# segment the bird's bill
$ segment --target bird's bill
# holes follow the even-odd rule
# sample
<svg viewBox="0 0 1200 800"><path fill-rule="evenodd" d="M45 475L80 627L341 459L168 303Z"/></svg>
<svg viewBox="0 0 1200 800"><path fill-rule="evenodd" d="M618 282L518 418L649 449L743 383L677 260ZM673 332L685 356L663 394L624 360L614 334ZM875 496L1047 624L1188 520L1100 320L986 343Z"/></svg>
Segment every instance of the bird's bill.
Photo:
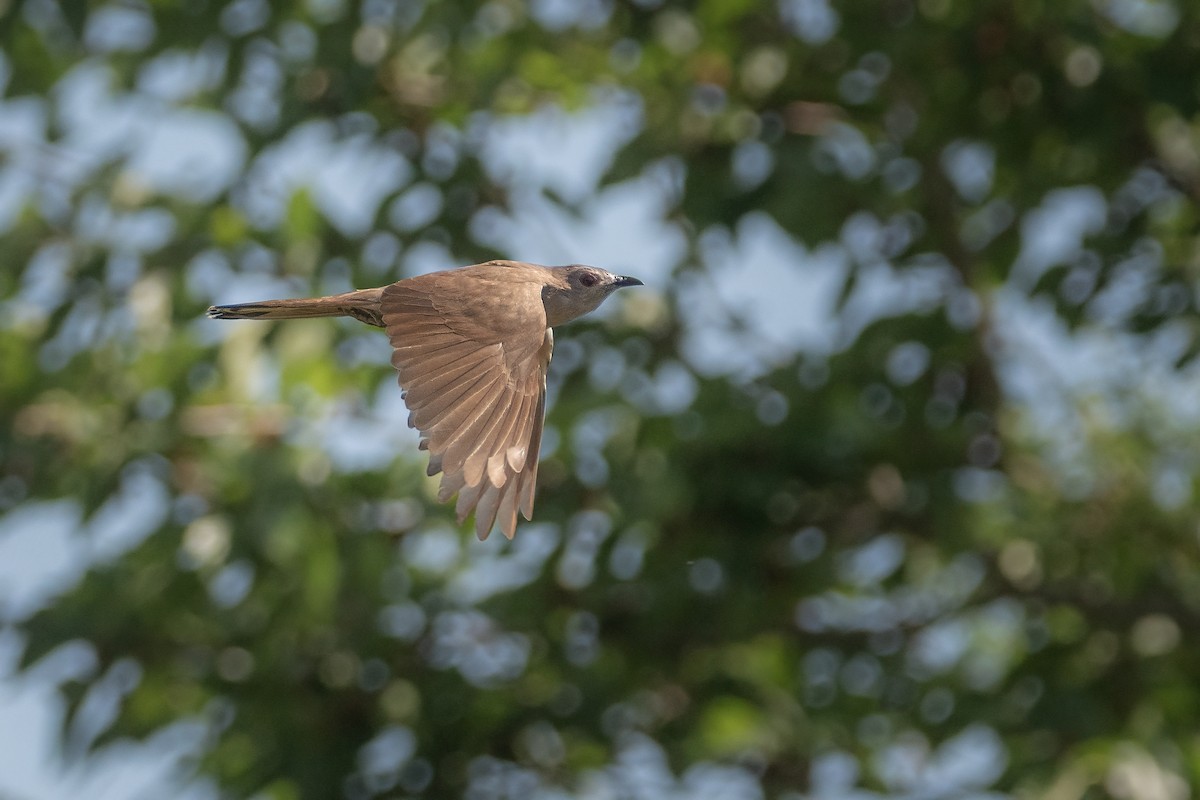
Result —
<svg viewBox="0 0 1200 800"><path fill-rule="evenodd" d="M617 276L614 285L618 287L638 286L645 285L642 281L636 278L628 276Z"/></svg>

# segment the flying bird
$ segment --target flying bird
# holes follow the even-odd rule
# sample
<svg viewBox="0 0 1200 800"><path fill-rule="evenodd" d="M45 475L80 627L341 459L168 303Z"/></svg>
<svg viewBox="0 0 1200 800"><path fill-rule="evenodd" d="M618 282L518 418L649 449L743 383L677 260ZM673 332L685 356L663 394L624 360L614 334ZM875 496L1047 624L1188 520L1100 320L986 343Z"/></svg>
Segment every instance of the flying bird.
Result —
<svg viewBox="0 0 1200 800"><path fill-rule="evenodd" d="M287 319L346 315L386 330L393 348L392 359L409 413L408 424L420 431L420 449L430 452L428 475L442 474L437 500L447 502L457 493L456 512L460 525L473 510L477 536L484 540L497 522L505 537L514 537L518 513L531 520L545 407L546 375L553 348L553 328L593 311L618 288L643 284L640 280L584 265L549 267L522 262L500 260L407 278L383 287L311 299L276 300L209 307L207 314L212 319Z"/></svg>

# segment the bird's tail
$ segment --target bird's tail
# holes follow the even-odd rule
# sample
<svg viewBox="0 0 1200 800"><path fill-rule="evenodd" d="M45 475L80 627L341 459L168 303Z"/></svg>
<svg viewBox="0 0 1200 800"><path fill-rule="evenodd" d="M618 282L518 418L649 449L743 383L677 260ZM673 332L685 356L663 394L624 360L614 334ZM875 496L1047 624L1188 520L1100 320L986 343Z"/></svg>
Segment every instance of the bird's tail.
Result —
<svg viewBox="0 0 1200 800"><path fill-rule="evenodd" d="M206 314L213 319L258 319L262 320L306 318L334 316L350 316L372 325L384 327L381 312L382 288L353 291L341 294L317 298L275 300L209 307Z"/></svg>

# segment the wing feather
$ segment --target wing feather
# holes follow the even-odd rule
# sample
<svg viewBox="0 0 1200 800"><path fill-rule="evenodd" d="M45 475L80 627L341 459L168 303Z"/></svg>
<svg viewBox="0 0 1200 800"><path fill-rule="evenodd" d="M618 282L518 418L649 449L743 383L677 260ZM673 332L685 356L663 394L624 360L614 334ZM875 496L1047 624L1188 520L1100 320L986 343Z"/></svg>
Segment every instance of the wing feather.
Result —
<svg viewBox="0 0 1200 800"><path fill-rule="evenodd" d="M430 451L428 474L442 473L437 498L444 503L457 494L455 510L461 524L474 510L476 534L484 539L496 524L509 539L515 532L518 510L528 518L531 513L545 392L545 375L552 345L538 283L504 285L504 302L497 302L493 281L485 292L471 282L464 269L453 284L447 283L455 272L427 275L386 286L381 304L385 326L394 349L392 358L410 412L409 424L421 432L421 448Z"/></svg>
<svg viewBox="0 0 1200 800"><path fill-rule="evenodd" d="M464 384L470 384L480 377L492 372L488 360L480 357L480 353L476 351L445 366L443 372L430 374L402 370L399 379L407 383L406 400L410 402L410 409L415 410L438 398L454 397L463 391Z"/></svg>
<svg viewBox="0 0 1200 800"><path fill-rule="evenodd" d="M461 471L454 474L444 473L440 483L437 498L439 502L446 502L449 500L465 486L465 479Z"/></svg>
<svg viewBox="0 0 1200 800"><path fill-rule="evenodd" d="M507 538L511 539L515 531L517 523L517 510L519 491L516 480L510 482L504 489L497 513L497 521L501 530Z"/></svg>
<svg viewBox="0 0 1200 800"><path fill-rule="evenodd" d="M429 350L462 343L462 338L457 336L450 329L444 332L436 331L419 336L411 335L407 330L398 342L393 340L393 348L398 351L411 350Z"/></svg>
<svg viewBox="0 0 1200 800"><path fill-rule="evenodd" d="M420 382L407 392L405 398L408 407L412 410L416 410L435 400L443 394L455 391L464 383L477 379L479 374L479 366L477 362L464 360L447 368L443 374L432 378L426 382Z"/></svg>
<svg viewBox="0 0 1200 800"><path fill-rule="evenodd" d="M414 353L414 363L400 368L401 378L415 385L419 384L423 378L440 375L445 370L467 359L477 362L485 361L484 355L469 342L461 342L438 350Z"/></svg>
<svg viewBox="0 0 1200 800"><path fill-rule="evenodd" d="M461 463L467 483L478 483L482 478L485 465L498 429L503 426L508 418L520 404L520 398L505 397L499 399L494 403L486 424L468 436L460 436L447 445L446 457L455 463ZM497 480L493 479L492 484L503 485L504 479Z"/></svg>
<svg viewBox="0 0 1200 800"><path fill-rule="evenodd" d="M479 485L487 487L478 500L475 510L476 533L480 540L486 539L495 523L503 489L484 481ZM505 532L506 538L511 538L511 533Z"/></svg>
<svg viewBox="0 0 1200 800"><path fill-rule="evenodd" d="M534 427L530 440L527 459L521 474L521 497L520 506L521 512L527 520L531 520L533 511L541 440L544 422L545 400L544 390L538 400L538 404L533 416L534 420Z"/></svg>
<svg viewBox="0 0 1200 800"><path fill-rule="evenodd" d="M442 409L432 418L428 426L428 432L431 452L445 454L446 442L466 426L473 425L479 417L486 414L491 408L489 397L499 383L499 377L491 373L485 373L476 386Z"/></svg>
<svg viewBox="0 0 1200 800"><path fill-rule="evenodd" d="M399 347L393 344L394 351L391 359L393 366L399 369L406 364L412 364L422 358L453 348L459 348L465 351L464 343L461 339L456 341L428 342L421 344L411 344Z"/></svg>
<svg viewBox="0 0 1200 800"><path fill-rule="evenodd" d="M502 485L515 470L509 468L505 455L514 437L518 436L525 420L532 412L536 399L522 392L520 404L515 403L502 428L497 429L495 438L486 450L481 449L472 454L471 458L478 457L485 460L487 473L491 481L497 485Z"/></svg>
<svg viewBox="0 0 1200 800"><path fill-rule="evenodd" d="M460 525L476 506L485 489L489 487L489 484L482 482L472 486L462 486L458 491L458 498L455 509L457 515L457 519Z"/></svg>
<svg viewBox="0 0 1200 800"><path fill-rule="evenodd" d="M483 372L475 375L473 380L464 383L438 397L434 401L410 412L409 419L411 426L420 430L427 440L433 440L433 429L445 420L446 416L455 413L465 413L474 407L474 399L495 380L495 376L489 372Z"/></svg>
<svg viewBox="0 0 1200 800"><path fill-rule="evenodd" d="M443 454L446 461L461 465L468 483L473 484L480 480L481 471L472 471L466 457L475 449L489 441L497 419L503 419L511 404L509 399L503 395L508 393L502 389L497 396L483 400L478 414L473 417L469 424L461 425L445 440Z"/></svg>
<svg viewBox="0 0 1200 800"><path fill-rule="evenodd" d="M526 387L525 395L530 399L530 406L525 413L517 420L517 424L503 448L499 449L497 454L505 461L507 468L514 472L518 472L523 469L527 459L527 453L532 432L535 424L534 415L534 409L539 397L539 393L531 387Z"/></svg>

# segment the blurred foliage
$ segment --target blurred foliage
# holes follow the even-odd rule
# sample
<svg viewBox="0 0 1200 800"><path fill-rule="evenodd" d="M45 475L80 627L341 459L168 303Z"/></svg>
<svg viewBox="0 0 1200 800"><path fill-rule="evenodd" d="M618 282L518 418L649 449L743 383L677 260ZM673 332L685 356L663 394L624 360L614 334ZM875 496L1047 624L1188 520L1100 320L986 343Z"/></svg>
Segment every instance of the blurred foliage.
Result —
<svg viewBox="0 0 1200 800"><path fill-rule="evenodd" d="M1200 781L1200 571L1194 397L1145 391L1147 381L1194 389L1200 174L1200 12L1181 0L758 2L361 0L112 3L0 2L0 256L0 509L14 515L66 497L79 505L78 549L95 553L88 573L45 608L11 623L25 636L23 668L84 643L83 669L65 683L64 744L75 756L182 722L204 730L190 766L224 795L270 797L787 797L867 791L896 795L1185 798ZM475 543L436 502L416 449L378 416L403 416L378 335L349 321L220 327L197 318L237 280L303 295L398 279L404 255L430 245L462 265L500 254L478 231L490 212L520 212L519 183L488 169L485 147L495 123L544 108L585 109L619 92L640 116L604 174L604 187L655 175L674 176L662 224L688 241L668 283L618 301L615 313L560 331L537 520L511 542ZM709 244L762 214L808 248L833 247L848 265L831 352L788 351L763 369L729 376L680 361L689 339L687 288L712 272ZM1127 380L1111 391L1071 391L1040 377L1036 394L1017 391L1009 312L1019 304L1047 311L1068 346L1088 335L1123 343ZM326 135L377 173L400 172L364 223L345 222L317 191L284 178L281 142ZM885 291L882 313L852 321L852 301L879 274L933 277L935 299L913 302ZM233 153L227 181L208 162L161 167L213 121ZM395 446L395 458L348 468L325 448L332 429ZM140 125L189 111L165 143L139 138ZM727 324L753 337L753 308L735 308ZM1140 369L1167 342L1170 368ZM546 189L541 199L577 212L580 204ZM1047 229L1065 244L1035 250Z"/></svg>

